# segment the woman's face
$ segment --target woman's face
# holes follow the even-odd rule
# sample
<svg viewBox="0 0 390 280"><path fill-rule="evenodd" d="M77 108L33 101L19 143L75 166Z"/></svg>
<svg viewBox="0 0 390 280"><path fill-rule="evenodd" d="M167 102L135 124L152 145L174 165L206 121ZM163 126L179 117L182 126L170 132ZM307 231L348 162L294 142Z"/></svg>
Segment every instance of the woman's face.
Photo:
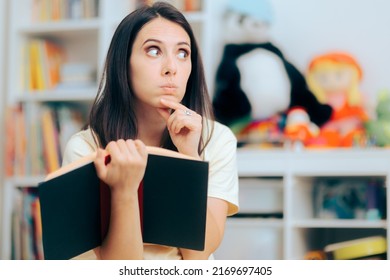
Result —
<svg viewBox="0 0 390 280"><path fill-rule="evenodd" d="M185 94L187 82L192 69L190 39L187 33L180 25L162 18L156 18L145 25L138 34L134 42L130 59L130 77L133 89L138 102L155 107L163 107L160 103L161 98L169 99L180 102Z"/></svg>

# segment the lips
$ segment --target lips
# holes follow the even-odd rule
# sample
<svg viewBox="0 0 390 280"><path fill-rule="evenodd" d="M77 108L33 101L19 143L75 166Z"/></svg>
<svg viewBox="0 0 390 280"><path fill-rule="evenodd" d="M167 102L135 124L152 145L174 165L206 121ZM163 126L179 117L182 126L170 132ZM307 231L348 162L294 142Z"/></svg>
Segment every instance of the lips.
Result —
<svg viewBox="0 0 390 280"><path fill-rule="evenodd" d="M161 88L168 89L175 89L178 87L174 84L165 84L161 86Z"/></svg>
<svg viewBox="0 0 390 280"><path fill-rule="evenodd" d="M159 87L163 90L164 93L175 93L178 87L176 85L172 84L165 84Z"/></svg>

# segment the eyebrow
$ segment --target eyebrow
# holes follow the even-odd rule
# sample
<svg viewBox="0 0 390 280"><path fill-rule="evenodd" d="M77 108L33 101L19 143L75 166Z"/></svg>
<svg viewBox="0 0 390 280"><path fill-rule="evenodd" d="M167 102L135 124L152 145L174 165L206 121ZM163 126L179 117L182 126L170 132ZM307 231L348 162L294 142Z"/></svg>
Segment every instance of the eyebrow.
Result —
<svg viewBox="0 0 390 280"><path fill-rule="evenodd" d="M160 40L151 38L152 39L149 39L145 40L143 44L141 45L144 45L149 42L153 42L161 44L162 44L164 43ZM185 45L189 47L191 47L189 43L185 41L181 42L178 42L177 45Z"/></svg>

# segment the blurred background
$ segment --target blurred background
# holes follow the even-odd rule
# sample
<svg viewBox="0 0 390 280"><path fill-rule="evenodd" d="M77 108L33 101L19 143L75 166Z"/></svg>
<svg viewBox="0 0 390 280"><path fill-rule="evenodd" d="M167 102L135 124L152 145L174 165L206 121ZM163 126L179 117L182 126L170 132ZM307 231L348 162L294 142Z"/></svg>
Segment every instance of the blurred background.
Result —
<svg viewBox="0 0 390 280"><path fill-rule="evenodd" d="M278 259L363 258L369 256L387 259L388 227L387 177L390 173L390 155L386 149L390 142L390 70L389 1L379 0L168 0L183 12L193 27L203 56L207 80L217 119L231 128L239 140L240 214L228 220L225 240L215 255L220 259ZM4 135L0 140L0 259L43 259L39 228L39 202L36 186L47 173L59 168L64 145L70 136L83 126L96 93L104 59L113 31L123 17L138 6L154 2L134 0L0 0L0 128ZM352 240L357 247L340 257L334 250L351 246L338 243ZM375 251L369 254L360 248L365 244Z"/></svg>

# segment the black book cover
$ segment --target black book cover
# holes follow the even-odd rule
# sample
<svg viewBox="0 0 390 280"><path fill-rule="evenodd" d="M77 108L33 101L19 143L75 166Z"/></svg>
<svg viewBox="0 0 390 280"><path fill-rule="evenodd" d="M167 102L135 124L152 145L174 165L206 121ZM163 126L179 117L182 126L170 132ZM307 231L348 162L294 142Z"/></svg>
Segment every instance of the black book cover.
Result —
<svg viewBox="0 0 390 280"><path fill-rule="evenodd" d="M207 198L208 172L208 162L149 153L145 175L139 190L143 237L143 242L197 250L204 250ZM77 168L41 183L38 185L41 209L42 227L42 235L45 259L69 259L101 245L107 227L110 208L109 203L109 188L98 179L93 162L90 162Z"/></svg>

